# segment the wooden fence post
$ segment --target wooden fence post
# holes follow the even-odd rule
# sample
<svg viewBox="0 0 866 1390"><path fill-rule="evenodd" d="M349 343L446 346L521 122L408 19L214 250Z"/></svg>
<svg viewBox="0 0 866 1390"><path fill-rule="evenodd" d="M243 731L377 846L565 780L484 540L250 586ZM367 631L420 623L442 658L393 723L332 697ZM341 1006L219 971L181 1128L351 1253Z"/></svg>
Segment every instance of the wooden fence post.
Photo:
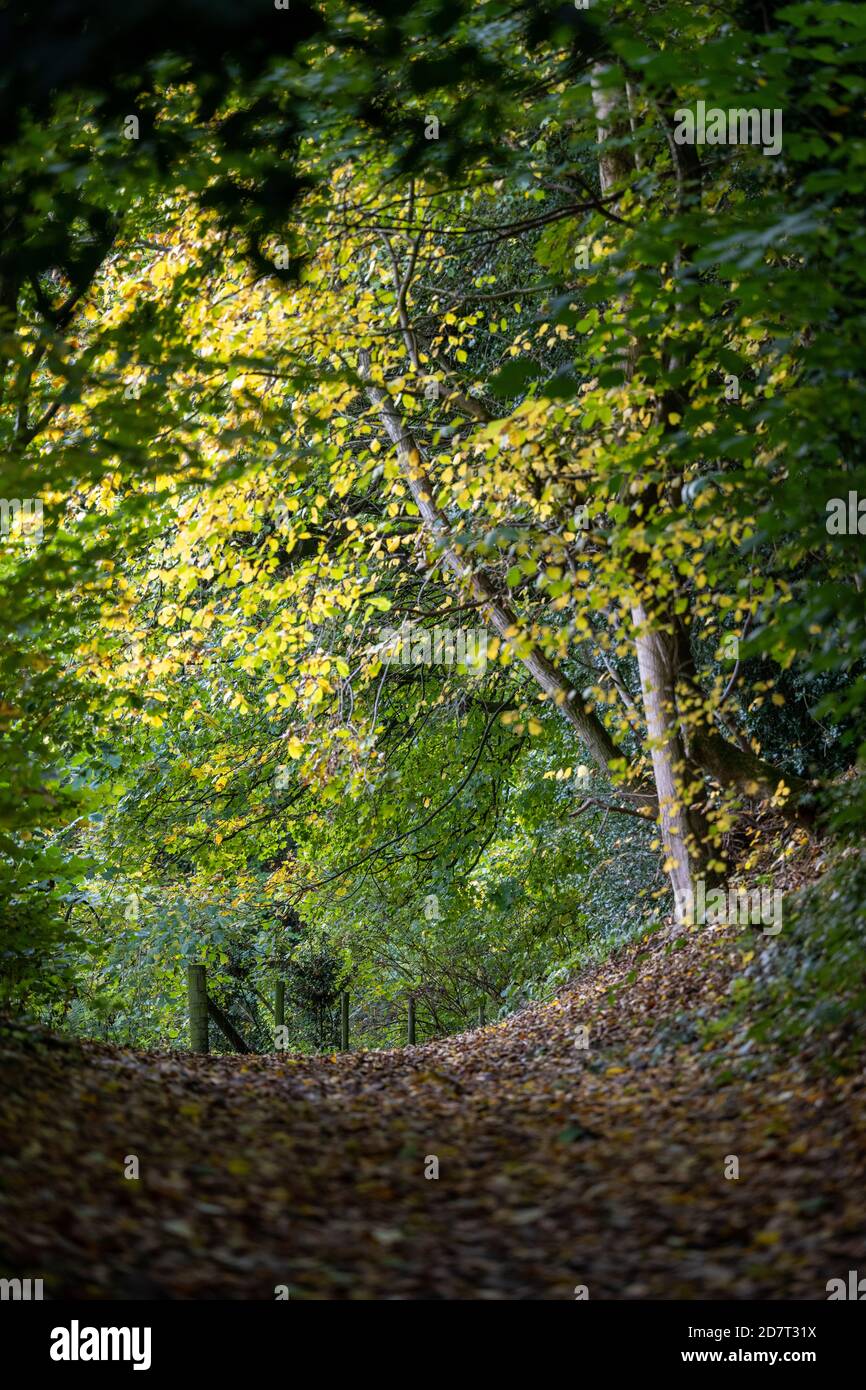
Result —
<svg viewBox="0 0 866 1390"><path fill-rule="evenodd" d="M285 1022L285 982L279 979L275 984L274 1003L274 1008L275 1024L277 1027L284 1026Z"/></svg>
<svg viewBox="0 0 866 1390"><path fill-rule="evenodd" d="M415 1021L415 1000L414 996L409 996L408 1003L408 1014L407 1041L409 1045L414 1045L416 1032Z"/></svg>
<svg viewBox="0 0 866 1390"><path fill-rule="evenodd" d="M208 1027L208 1011L206 967L200 964L188 964L188 1001L191 1050L198 1053L209 1053Z"/></svg>
<svg viewBox="0 0 866 1390"><path fill-rule="evenodd" d="M341 994L341 1048L344 1052L349 1050L349 996L348 991L344 990Z"/></svg>
<svg viewBox="0 0 866 1390"><path fill-rule="evenodd" d="M483 997L478 1006L478 1026L481 1027L485 1026L485 1001Z"/></svg>

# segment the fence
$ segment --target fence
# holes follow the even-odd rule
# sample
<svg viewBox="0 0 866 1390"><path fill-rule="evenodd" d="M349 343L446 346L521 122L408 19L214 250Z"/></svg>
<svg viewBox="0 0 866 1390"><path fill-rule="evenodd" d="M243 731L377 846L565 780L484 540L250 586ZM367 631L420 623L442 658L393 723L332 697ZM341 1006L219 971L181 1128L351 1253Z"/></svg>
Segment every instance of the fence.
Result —
<svg viewBox="0 0 866 1390"><path fill-rule="evenodd" d="M226 1039L237 1052L248 1053L252 1050L224 1012L207 994L207 970L204 964L189 964L188 969L188 998L190 1049L194 1052L207 1054L210 1049L209 1020L213 1021ZM340 1020L339 1024L340 1050L350 1051L349 992L345 990L340 994ZM275 1028L285 1029L285 983L277 980L274 987L274 1002L273 1009ZM407 1045L416 1046L416 1000L414 994L407 997ZM483 998L478 1005L477 1026L485 1026L485 1002Z"/></svg>

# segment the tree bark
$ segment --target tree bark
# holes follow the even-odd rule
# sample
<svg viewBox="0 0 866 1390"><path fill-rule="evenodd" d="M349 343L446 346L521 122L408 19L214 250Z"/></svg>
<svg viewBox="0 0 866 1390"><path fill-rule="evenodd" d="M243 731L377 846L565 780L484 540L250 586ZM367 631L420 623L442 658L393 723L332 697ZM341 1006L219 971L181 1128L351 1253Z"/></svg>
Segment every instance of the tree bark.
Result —
<svg viewBox="0 0 866 1390"><path fill-rule="evenodd" d="M631 115L625 81L613 64L597 63L593 67L590 79L593 103L597 124L598 160L601 189L603 195L627 181L635 170L633 155L627 145L610 145L611 140L617 141L631 136Z"/></svg>
<svg viewBox="0 0 866 1390"><path fill-rule="evenodd" d="M647 729L659 807L659 821L666 866L674 896L677 921L686 921L691 901L691 862L687 838L686 813L681 781L686 764L676 721L675 667L672 662L671 644L667 634L648 628L648 619L642 605L637 605L631 613L636 630L636 649Z"/></svg>

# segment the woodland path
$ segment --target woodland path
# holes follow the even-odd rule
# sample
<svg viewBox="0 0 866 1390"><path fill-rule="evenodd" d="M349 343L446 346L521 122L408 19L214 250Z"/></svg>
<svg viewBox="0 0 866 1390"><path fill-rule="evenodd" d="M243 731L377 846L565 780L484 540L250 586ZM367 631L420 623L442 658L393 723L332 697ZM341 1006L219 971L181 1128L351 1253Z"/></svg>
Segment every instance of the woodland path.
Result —
<svg viewBox="0 0 866 1390"><path fill-rule="evenodd" d="M661 940L628 949L584 975L555 1002L529 1008L501 1024L414 1048L323 1057L203 1057L182 1053L143 1053L69 1041L10 1024L0 1034L0 1274L45 1278L45 1297L273 1299L276 1285L288 1285L291 1299L356 1298L572 1299L579 1284L594 1298L826 1298L825 1282L863 1264L866 1223L864 1078L819 1074L806 1058L731 1079L750 1052L726 1066L699 1041L697 1021L718 1015L750 941L700 934L676 950ZM727 1155L739 1157L739 1180L724 1178ZM139 1158L139 1180L122 1176L128 1155ZM578 1025L589 1026L589 1052L574 1045ZM439 1158L439 1180L424 1178L425 1158Z"/></svg>

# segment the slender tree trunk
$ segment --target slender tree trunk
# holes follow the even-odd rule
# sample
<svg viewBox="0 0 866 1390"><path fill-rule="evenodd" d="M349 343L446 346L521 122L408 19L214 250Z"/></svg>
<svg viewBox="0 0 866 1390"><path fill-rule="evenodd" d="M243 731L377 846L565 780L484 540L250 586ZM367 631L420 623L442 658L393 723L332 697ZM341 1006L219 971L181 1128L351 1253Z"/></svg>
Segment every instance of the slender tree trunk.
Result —
<svg viewBox="0 0 866 1390"><path fill-rule="evenodd" d="M682 783L685 767L685 757L677 726L676 687L676 640L672 627L638 603L632 613L646 727L653 767L666 872L671 883L677 921L687 920L691 898L692 869L688 841L688 826ZM636 168L629 145L618 143L631 135L631 115L625 82L612 65L597 64L592 71L591 86L597 123L599 174L602 193L607 194L627 183ZM627 379L633 375L636 352L635 345L626 352L623 366ZM641 578L641 557L637 557L635 579Z"/></svg>
<svg viewBox="0 0 866 1390"><path fill-rule="evenodd" d="M691 864L687 836L687 827L681 781L685 766L685 759L676 724L676 707L675 668L671 660L671 645L665 633L648 629L646 613L642 606L636 606L632 615L636 630L636 649L647 728L659 807L659 821L667 871L674 895L676 917L679 922L686 919L691 901Z"/></svg>
<svg viewBox="0 0 866 1390"><path fill-rule="evenodd" d="M367 384L368 396L379 412L388 436L396 448L398 460L414 501L429 532L440 542L443 563L460 582L468 584L475 597L481 601L486 620L501 638L509 640L521 631L522 625L516 613L500 596L496 583L486 570L467 565L447 540L450 528L446 517L433 500L434 488L424 466L421 451L413 436L405 427L387 390L370 382L370 354L364 350L360 355L360 375ZM536 645L521 660L536 682L575 731L598 769L609 777L609 763L624 756L598 717L584 709L579 695L556 667ZM645 791L629 794L652 808L652 796Z"/></svg>

